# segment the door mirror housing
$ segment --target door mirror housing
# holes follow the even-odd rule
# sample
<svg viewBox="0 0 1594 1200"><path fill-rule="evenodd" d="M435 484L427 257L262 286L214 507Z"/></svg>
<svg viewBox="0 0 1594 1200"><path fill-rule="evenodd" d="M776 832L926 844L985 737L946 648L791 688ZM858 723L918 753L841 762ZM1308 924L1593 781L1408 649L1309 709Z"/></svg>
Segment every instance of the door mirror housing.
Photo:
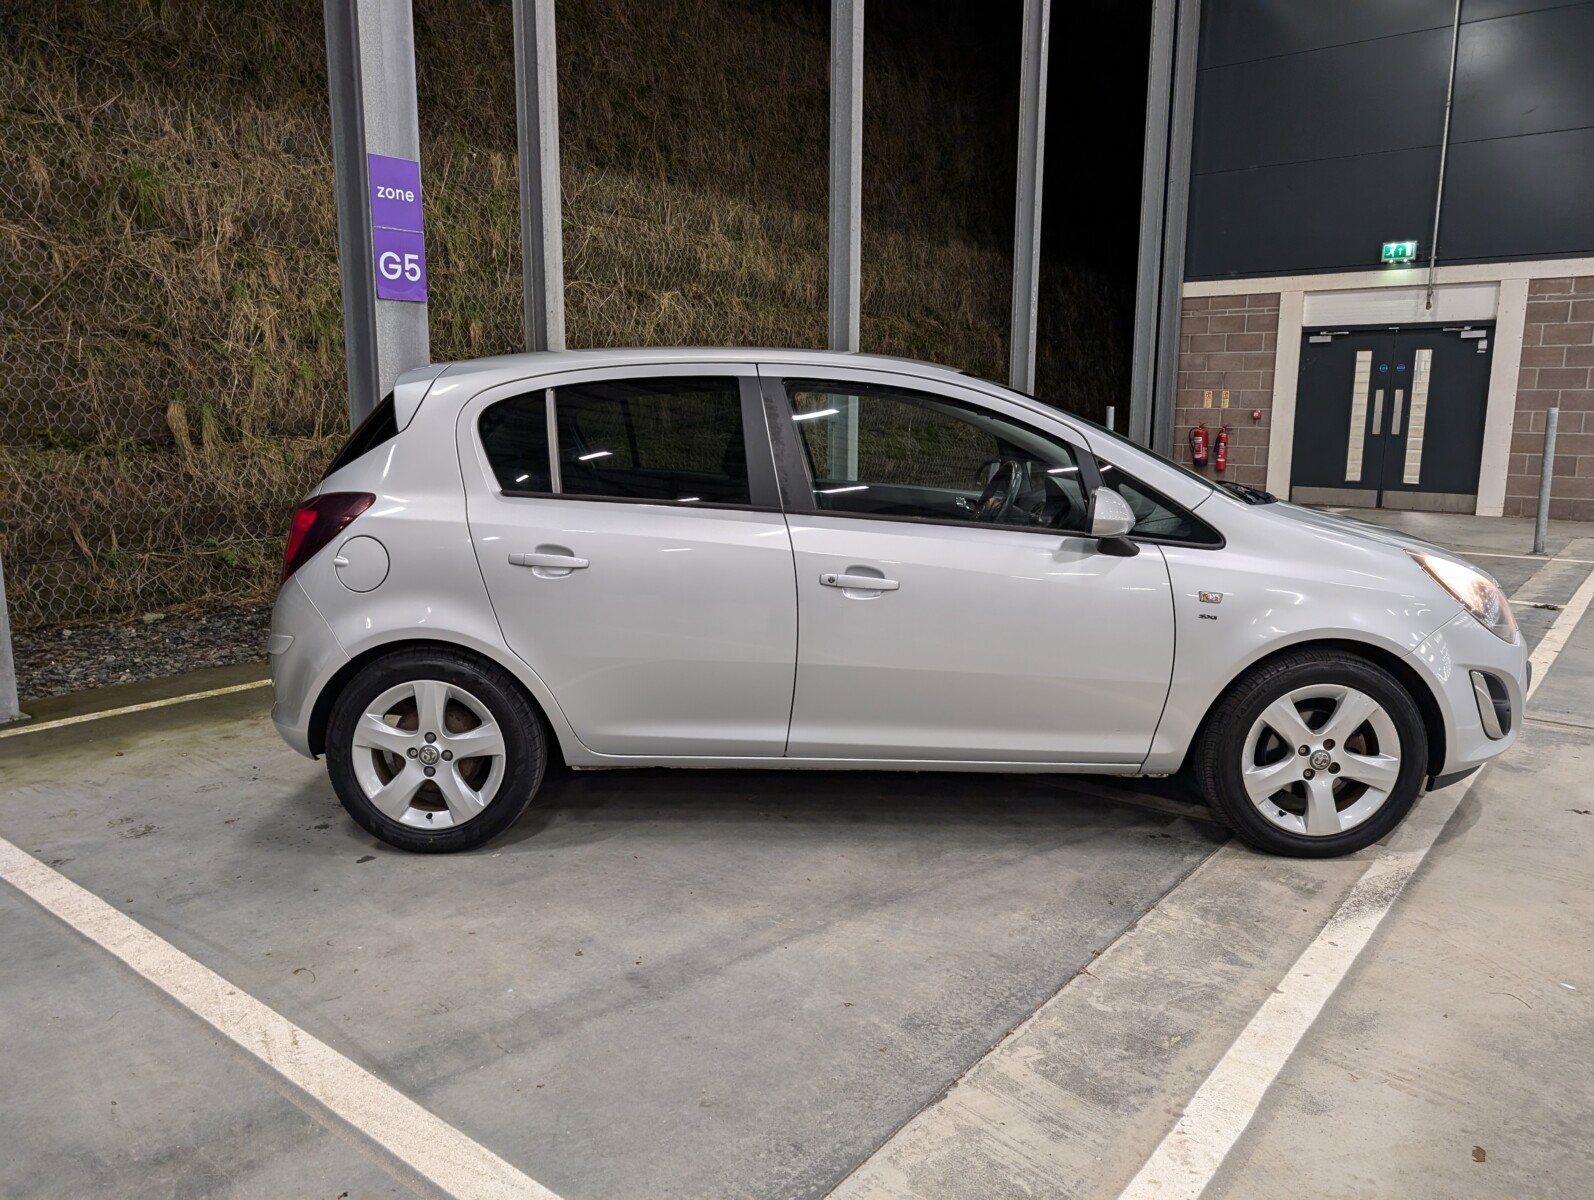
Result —
<svg viewBox="0 0 1594 1200"><path fill-rule="evenodd" d="M1133 530L1136 519L1132 509L1119 493L1109 487L1098 487L1092 494L1088 509L1087 522L1090 535L1098 539L1098 550L1104 553L1127 557L1138 553L1138 547L1126 537Z"/></svg>
<svg viewBox="0 0 1594 1200"><path fill-rule="evenodd" d="M1119 493L1109 487L1098 487L1091 496L1088 514L1089 533L1096 538L1116 538L1126 536L1133 530L1136 519L1132 509Z"/></svg>

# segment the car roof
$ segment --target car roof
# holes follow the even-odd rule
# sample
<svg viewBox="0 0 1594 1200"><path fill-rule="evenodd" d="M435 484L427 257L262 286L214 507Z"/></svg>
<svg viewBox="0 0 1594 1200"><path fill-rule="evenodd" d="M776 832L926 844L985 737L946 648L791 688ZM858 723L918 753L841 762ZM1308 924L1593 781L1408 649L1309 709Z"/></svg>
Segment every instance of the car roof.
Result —
<svg viewBox="0 0 1594 1200"><path fill-rule="evenodd" d="M811 365L817 368L840 365L901 371L929 377L962 377L963 372L948 366L905 357L838 351L792 348L704 347L638 347L546 351L503 355L449 363L441 372L453 378L482 374L516 377L562 370L645 364L738 363L773 363Z"/></svg>

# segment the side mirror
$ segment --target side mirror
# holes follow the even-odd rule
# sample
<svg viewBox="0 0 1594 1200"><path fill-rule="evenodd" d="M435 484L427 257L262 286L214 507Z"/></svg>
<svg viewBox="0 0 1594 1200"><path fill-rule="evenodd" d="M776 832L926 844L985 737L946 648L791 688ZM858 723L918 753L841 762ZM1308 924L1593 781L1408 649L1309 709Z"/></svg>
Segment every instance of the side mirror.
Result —
<svg viewBox="0 0 1594 1200"><path fill-rule="evenodd" d="M1133 530L1136 518L1128 503L1114 490L1101 486L1092 495L1088 512L1089 533L1096 538L1116 538L1125 536Z"/></svg>
<svg viewBox="0 0 1594 1200"><path fill-rule="evenodd" d="M1136 555L1140 548L1126 538L1135 526L1135 514L1126 501L1115 491L1106 487L1098 487L1092 495L1087 515L1087 522L1090 535L1098 539L1098 549L1104 553L1126 557Z"/></svg>

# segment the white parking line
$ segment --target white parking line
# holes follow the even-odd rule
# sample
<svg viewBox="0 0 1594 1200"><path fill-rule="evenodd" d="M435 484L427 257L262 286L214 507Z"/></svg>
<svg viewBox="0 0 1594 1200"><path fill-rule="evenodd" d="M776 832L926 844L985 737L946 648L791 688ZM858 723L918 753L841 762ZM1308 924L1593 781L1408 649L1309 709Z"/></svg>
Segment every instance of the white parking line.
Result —
<svg viewBox="0 0 1594 1200"><path fill-rule="evenodd" d="M1309 945L1189 1101L1181 1117L1120 1195L1120 1200L1197 1200L1256 1114L1263 1097L1433 845L1478 775L1423 800L1399 835L1398 848L1380 853L1372 862L1313 942ZM1528 695L1536 691L1594 599L1594 574L1590 572L1530 657L1534 673Z"/></svg>
<svg viewBox="0 0 1594 1200"><path fill-rule="evenodd" d="M1552 561L1566 564L1594 566L1594 560L1571 558L1548 558L1542 555L1501 553L1463 550L1455 552L1465 559L1482 558L1492 558L1536 561L1541 562L1547 562Z"/></svg>
<svg viewBox="0 0 1594 1200"><path fill-rule="evenodd" d="M427 1110L111 906L0 837L0 876L56 917L127 964L133 970L445 1192L461 1200L559 1200L555 1194Z"/></svg>
<svg viewBox="0 0 1594 1200"><path fill-rule="evenodd" d="M1550 665L1562 651L1582 617L1594 600L1594 572L1591 573L1573 595L1539 643L1530 657L1533 675L1528 694L1530 698L1542 681Z"/></svg>
<svg viewBox="0 0 1594 1200"><path fill-rule="evenodd" d="M270 686L271 680L265 679L131 705L37 723L19 725L9 728L0 728L0 739L6 738L182 704L197 700L236 693Z"/></svg>

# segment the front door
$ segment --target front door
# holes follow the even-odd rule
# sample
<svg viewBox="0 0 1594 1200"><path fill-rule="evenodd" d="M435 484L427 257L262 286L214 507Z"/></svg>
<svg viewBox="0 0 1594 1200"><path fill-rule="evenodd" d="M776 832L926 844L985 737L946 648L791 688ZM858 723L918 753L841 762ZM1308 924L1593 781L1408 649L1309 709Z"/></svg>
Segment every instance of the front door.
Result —
<svg viewBox="0 0 1594 1200"><path fill-rule="evenodd" d="M516 394L507 388L468 408L459 432L471 537L507 645L540 675L584 746L604 754L658 756L781 756L790 716L796 646L795 586L789 536L779 506L761 402L755 376L653 367L621 373L569 377Z"/></svg>
<svg viewBox="0 0 1594 1200"><path fill-rule="evenodd" d="M1297 404L1291 498L1297 502L1472 512L1475 507L1491 357L1492 325L1433 326L1311 331L1304 335Z"/></svg>
<svg viewBox="0 0 1594 1200"><path fill-rule="evenodd" d="M1138 764L1146 754L1167 694L1173 655L1172 600L1165 559L1155 544L1128 558L1104 554L1086 537L1082 450L1062 438L968 399L933 393L860 371L843 379L771 378L772 425L784 454L799 609L798 665L788 755L808 758Z"/></svg>

